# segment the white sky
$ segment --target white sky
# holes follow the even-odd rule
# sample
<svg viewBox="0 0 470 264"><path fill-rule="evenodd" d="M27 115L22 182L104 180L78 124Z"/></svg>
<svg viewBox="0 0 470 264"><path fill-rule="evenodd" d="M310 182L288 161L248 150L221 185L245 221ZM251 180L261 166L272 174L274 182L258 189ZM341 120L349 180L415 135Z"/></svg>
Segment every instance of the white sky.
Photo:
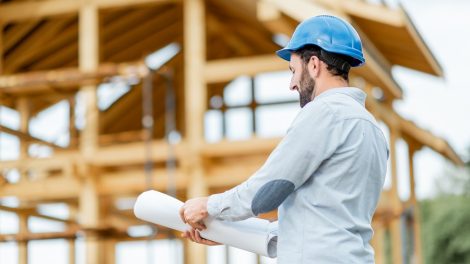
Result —
<svg viewBox="0 0 470 264"><path fill-rule="evenodd" d="M422 36L437 58L445 72L445 78L439 78L401 67L394 67L393 75L404 90L404 100L396 102L394 106L397 112L435 134L444 137L461 154L465 154L467 146L470 146L470 123L467 117L470 113L470 90L467 72L470 68L467 64L470 59L470 1L460 0L445 1L437 0L410 0L402 2ZM417 153L415 157L415 166L418 198L432 197L436 192L435 181L442 173L447 162L439 155L426 148ZM298 106L290 104L277 109L268 107L256 111L259 118L257 125L260 129L258 136L281 136L298 110ZM38 132L38 136L53 140L60 144L67 144L68 136L63 134L69 124L53 120L67 120L66 105L60 107L50 116L42 120L39 116L31 125L31 129ZM61 239L47 242L35 242L30 244L30 259L35 263L66 263L67 247ZM284 74L260 76L257 81L260 87L255 97L270 100L281 98L297 99L297 95L288 93L288 75ZM147 246L142 242L120 244L117 248L117 263L147 263ZM240 121L250 124L251 116L241 109L226 120L230 131L228 136L232 139L242 139L251 136L247 131L251 125L239 126ZM400 198L406 198L409 193L407 182L400 180L407 172L407 161L401 153L407 153L403 142L399 142L397 148L398 153ZM18 154L18 142L7 135L0 133L1 148L0 155L2 159L15 159ZM17 249L14 243L3 243L0 247L0 264L16 264ZM178 246L170 247L157 242L151 245L154 257L161 263L173 263L165 260L171 255L171 248L178 250ZM11 233L17 229L17 219L7 213L0 213L0 233ZM18 123L14 113L10 113L3 108L0 122L16 127ZM219 247L211 249L210 263L218 263L225 258L225 250ZM237 102L241 102L245 99L240 97L240 89L244 89L242 83L228 90L226 96ZM31 229L38 230L46 228L61 228L55 225L47 225L36 220L30 222ZM247 264L252 256L240 253L232 253L233 263L239 263L242 258ZM212 129L207 137L213 141L220 140L221 129ZM83 243L77 243L78 263L83 263ZM209 117L207 121L212 122L217 119L217 113L211 113L214 117ZM33 149L36 155L40 155L44 150ZM237 127L239 133L234 133L230 127ZM65 210L57 210L63 214Z"/></svg>

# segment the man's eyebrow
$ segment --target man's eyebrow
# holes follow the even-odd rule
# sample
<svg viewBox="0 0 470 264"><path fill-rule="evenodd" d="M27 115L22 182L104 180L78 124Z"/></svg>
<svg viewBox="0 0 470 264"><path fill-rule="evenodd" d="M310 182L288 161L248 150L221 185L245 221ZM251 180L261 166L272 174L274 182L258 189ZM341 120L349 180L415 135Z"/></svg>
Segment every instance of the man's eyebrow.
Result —
<svg viewBox="0 0 470 264"><path fill-rule="evenodd" d="M289 63L289 67L288 65L290 71L293 71L293 69Z"/></svg>

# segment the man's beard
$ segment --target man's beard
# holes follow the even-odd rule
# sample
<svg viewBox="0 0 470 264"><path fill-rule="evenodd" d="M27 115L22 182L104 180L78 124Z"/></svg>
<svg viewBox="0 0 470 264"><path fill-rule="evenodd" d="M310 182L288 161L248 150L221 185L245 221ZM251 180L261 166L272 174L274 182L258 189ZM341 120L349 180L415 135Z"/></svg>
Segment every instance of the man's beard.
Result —
<svg viewBox="0 0 470 264"><path fill-rule="evenodd" d="M315 90L315 80L309 75L308 71L305 66L303 70L302 75L300 80L299 89L298 89L300 100L300 105L302 109L307 103L308 103L313 100L312 96Z"/></svg>

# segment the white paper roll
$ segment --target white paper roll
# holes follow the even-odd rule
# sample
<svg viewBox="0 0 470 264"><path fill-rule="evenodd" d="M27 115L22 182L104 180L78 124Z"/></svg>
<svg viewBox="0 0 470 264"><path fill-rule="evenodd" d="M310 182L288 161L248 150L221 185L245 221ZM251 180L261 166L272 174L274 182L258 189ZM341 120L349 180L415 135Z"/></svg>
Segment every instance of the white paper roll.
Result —
<svg viewBox="0 0 470 264"><path fill-rule="evenodd" d="M221 221L209 218L205 222L207 229L201 232L201 236L209 240L235 247L268 257L274 258L277 254L277 222L270 223L269 221L257 218L251 218L246 220L234 222ZM183 232L191 227L182 221L179 215L179 210L184 203L166 194L155 191L147 191L138 196L134 209L134 213L137 218Z"/></svg>

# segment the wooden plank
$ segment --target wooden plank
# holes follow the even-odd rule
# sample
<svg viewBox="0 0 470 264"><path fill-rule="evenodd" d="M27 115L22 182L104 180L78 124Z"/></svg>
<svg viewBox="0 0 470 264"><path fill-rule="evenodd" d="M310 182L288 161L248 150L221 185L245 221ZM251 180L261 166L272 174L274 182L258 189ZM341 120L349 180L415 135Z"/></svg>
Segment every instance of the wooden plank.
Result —
<svg viewBox="0 0 470 264"><path fill-rule="evenodd" d="M67 68L56 70L32 72L24 73L20 74L6 75L0 77L0 92L12 94L37 93L43 92L47 89L52 88L62 88L65 90L69 89L74 90L76 86L81 84L86 85L92 85L104 82L106 78L110 77L119 76L124 78L145 76L144 75L149 71L143 62L134 62L130 63L125 63L115 64L109 63L100 65L93 71L74 68Z"/></svg>
<svg viewBox="0 0 470 264"><path fill-rule="evenodd" d="M9 30L5 32L4 40L5 44L5 46L4 50L7 51L16 46L16 44L34 29L36 25L38 25L39 21L27 21L25 22L16 24L9 29Z"/></svg>
<svg viewBox="0 0 470 264"><path fill-rule="evenodd" d="M207 16L208 30L208 34L214 34L218 38L222 38L232 49L236 50L241 54L246 56L253 53L253 48L251 47L240 38L233 34L226 34L229 30L226 25L224 25L215 15L208 14Z"/></svg>
<svg viewBox="0 0 470 264"><path fill-rule="evenodd" d="M96 6L92 4L86 4L80 8L79 15L79 69L85 72L92 72L97 70L99 63L99 23L98 10ZM97 99L96 86L92 85L81 86L81 92L85 102L85 125L80 136L80 152L85 161L90 161L97 149L98 137L98 122L99 112L97 106ZM84 166L83 175L84 178L79 191L79 222L85 229L94 229L98 227L100 218L100 212L99 207L100 201L97 190L96 176L97 171L88 166ZM86 263L97 264L102 262L103 251L102 244L94 233L85 233Z"/></svg>
<svg viewBox="0 0 470 264"><path fill-rule="evenodd" d="M243 75L248 75L252 76L264 72L288 70L288 63L284 61L275 55L260 55L258 56L252 56L244 58L238 58L224 59L209 61L205 65L203 74L206 82L210 83L223 82L235 79L237 77Z"/></svg>
<svg viewBox="0 0 470 264"><path fill-rule="evenodd" d="M62 18L58 20L49 21L40 26L38 29L34 30L30 36L24 41L23 41L18 45L15 48L12 52L8 54L7 59L5 63L5 72L10 73L16 72L23 67L22 66L35 59L42 51L42 47L45 47L49 43L64 30L69 23L71 23L74 18L66 17L68 18Z"/></svg>
<svg viewBox="0 0 470 264"><path fill-rule="evenodd" d="M145 143L141 142L134 143L122 144L106 147L99 148L92 157L89 162L96 166L122 166L134 164L142 164L146 160L145 147ZM160 141L153 141L151 144L152 150L152 157L149 158L155 162L163 162L168 158L169 146L164 140ZM182 143L175 146L175 152L176 158L182 158L186 151L186 144Z"/></svg>
<svg viewBox="0 0 470 264"><path fill-rule="evenodd" d="M51 216L38 213L35 207L26 208L22 207L21 208L4 206L5 205L0 205L0 211L4 211L16 213L23 213L32 216L44 219L63 223L68 224L74 224L75 222L65 219L54 217Z"/></svg>
<svg viewBox="0 0 470 264"><path fill-rule="evenodd" d="M384 5L380 5L368 3L363 1L352 1L330 0L316 0L321 4L332 9L337 9L350 15L358 16L366 19L397 27L404 26L405 22L404 19L399 10L392 9L388 8Z"/></svg>
<svg viewBox="0 0 470 264"><path fill-rule="evenodd" d="M4 25L0 20L0 75L2 75L4 70L4 55L6 52L4 36ZM0 102L1 104L1 100Z"/></svg>
<svg viewBox="0 0 470 264"><path fill-rule="evenodd" d="M74 40L71 44L67 45L51 55L35 63L28 67L32 71L48 69L52 69L64 66L66 62L74 62L70 64L77 65L78 46Z"/></svg>
<svg viewBox="0 0 470 264"><path fill-rule="evenodd" d="M105 57L105 61L115 62L119 62L123 61L141 59L145 57L151 53L163 47L172 42L177 42L181 43L180 39L182 27L182 23L179 19L172 24L165 28L160 31L148 34L141 39L135 41L128 46L118 51L114 54L109 55L109 57Z"/></svg>
<svg viewBox="0 0 470 264"><path fill-rule="evenodd" d="M16 21L36 19L71 13L78 13L82 6L87 4L87 1L74 1L52 0L48 0L44 1L31 1L2 3L0 6L0 16L4 22L12 22ZM94 0L93 3L99 8L112 8L130 6L145 4L177 3L180 0Z"/></svg>
<svg viewBox="0 0 470 264"><path fill-rule="evenodd" d="M49 1L41 1L37 2L31 1L2 3L0 6L0 17L2 17L2 20L6 22L11 22L23 20L28 20L41 18L58 15L78 12L81 5L81 1L48 0Z"/></svg>
<svg viewBox="0 0 470 264"><path fill-rule="evenodd" d="M150 18L146 20L141 23L132 25L132 29L123 34L122 33L116 36L109 41L105 43L106 49L106 54L114 54L120 51L124 48L129 46L136 42L136 40L142 39L148 36L149 32L153 32L162 30L171 25L178 19L180 14L180 10L176 8L172 8L164 10Z"/></svg>
<svg viewBox="0 0 470 264"><path fill-rule="evenodd" d="M252 154L254 155L259 154L269 154L279 143L281 139L279 138L271 138L267 139L255 138L250 139L242 141L223 141L216 143L205 144L202 148L201 153L204 157L217 158L223 157L238 156L242 156Z"/></svg>
<svg viewBox="0 0 470 264"><path fill-rule="evenodd" d="M432 70L430 73L433 74L437 76L441 76L443 75L443 71L437 60L433 55L431 51L424 41L421 37L410 18L402 7L400 7L400 11L405 20L405 22L406 28L409 33L416 44L419 48L426 60L428 64Z"/></svg>
<svg viewBox="0 0 470 264"><path fill-rule="evenodd" d="M25 142L33 142L44 145L54 148L59 148L61 149L64 148L53 143L40 139L30 135L29 133L25 133L20 131L14 130L10 128L0 125L0 131L16 136Z"/></svg>
<svg viewBox="0 0 470 264"><path fill-rule="evenodd" d="M17 234L0 234L0 242L18 241L20 243L25 243L32 240L38 240L63 239L75 239L77 236L78 229L77 228L73 228L63 232L57 232L39 233ZM26 260L23 260L18 263L27 263L27 257L26 255Z"/></svg>
<svg viewBox="0 0 470 264"><path fill-rule="evenodd" d="M16 184L11 184L3 185L2 188L1 196L5 197L10 196L14 196L21 197L22 200L44 201L51 200L55 200L76 199L78 196L80 188L80 182L76 179L68 177L55 177L53 178L48 178L37 181L28 181Z"/></svg>
<svg viewBox="0 0 470 264"><path fill-rule="evenodd" d="M18 241L18 263L21 264L27 264L28 262L28 241L20 241L22 240ZM29 234L28 226L28 216L24 214L19 214L19 230L18 235L24 236Z"/></svg>
<svg viewBox="0 0 470 264"><path fill-rule="evenodd" d="M270 4L260 1L259 0L257 8L257 17L259 21L260 21L272 32L284 34L286 36L291 36L297 24L290 18L282 13L279 9L274 7Z"/></svg>
<svg viewBox="0 0 470 264"><path fill-rule="evenodd" d="M189 179L187 193L188 198L200 197L208 195L208 189L204 175L204 170L199 150L204 138L204 115L206 107L206 97L207 89L205 80L203 75L206 57L206 45L205 2L202 0L186 0L183 5L184 39L184 70L185 84L184 88L185 100L185 114L186 126L185 137L188 143L190 159L184 165L189 174ZM194 243L188 245L187 258L196 263L205 263L207 257L205 247Z"/></svg>

